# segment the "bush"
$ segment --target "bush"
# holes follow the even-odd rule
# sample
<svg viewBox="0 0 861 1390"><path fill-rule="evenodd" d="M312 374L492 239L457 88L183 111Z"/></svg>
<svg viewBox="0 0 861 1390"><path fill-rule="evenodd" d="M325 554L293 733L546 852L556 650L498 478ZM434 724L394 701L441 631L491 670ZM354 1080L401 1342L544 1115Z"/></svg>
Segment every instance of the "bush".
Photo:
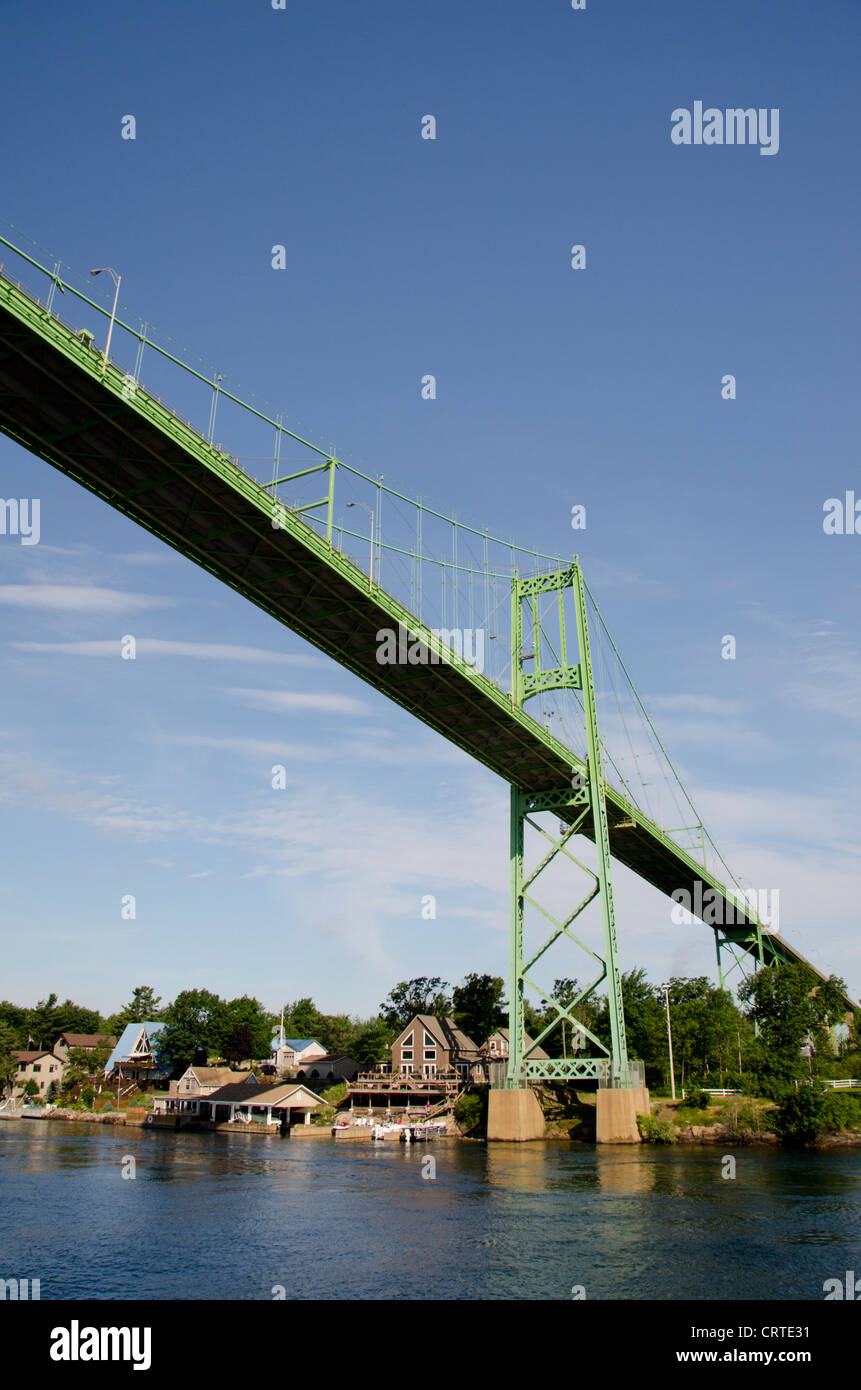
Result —
<svg viewBox="0 0 861 1390"><path fill-rule="evenodd" d="M861 1119L861 1109L853 1096L806 1083L784 1097L774 1121L774 1130L786 1144L814 1143L822 1135L856 1127Z"/></svg>
<svg viewBox="0 0 861 1390"><path fill-rule="evenodd" d="M711 1097L707 1091L701 1090L694 1099L695 1108L702 1110L707 1109L711 1101Z"/></svg>
<svg viewBox="0 0 861 1390"><path fill-rule="evenodd" d="M486 1104L479 1094L472 1092L462 1095L458 1100L454 1108L455 1119L463 1130L468 1132L486 1120Z"/></svg>
<svg viewBox="0 0 861 1390"><path fill-rule="evenodd" d="M637 1115L637 1123L641 1139L648 1143L669 1145L676 1143L676 1133L673 1124L668 1120L660 1120L649 1116Z"/></svg>

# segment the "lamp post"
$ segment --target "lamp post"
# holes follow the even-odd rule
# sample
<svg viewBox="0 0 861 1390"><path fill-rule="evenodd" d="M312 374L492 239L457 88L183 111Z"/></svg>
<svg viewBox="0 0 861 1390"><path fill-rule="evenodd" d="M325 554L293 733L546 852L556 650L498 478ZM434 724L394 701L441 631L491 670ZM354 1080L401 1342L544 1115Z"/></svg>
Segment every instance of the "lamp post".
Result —
<svg viewBox="0 0 861 1390"><path fill-rule="evenodd" d="M665 984L660 987L664 990L665 995L668 1039L671 1088L672 1101L676 1101L676 1092L675 1085L671 1025L669 998L669 985Z"/></svg>
<svg viewBox="0 0 861 1390"><path fill-rule="evenodd" d="M374 540L375 519L374 512L363 501L356 502L349 502L345 505L350 508L356 505L363 507L367 512L371 520L370 543L369 584L369 592L372 592L373 578Z"/></svg>
<svg viewBox="0 0 861 1390"><path fill-rule="evenodd" d="M96 276L106 271L112 276L115 284L115 291L106 344L103 358L102 375L104 376L106 370L112 334L116 313L121 277L112 267L103 267L90 270L91 275Z"/></svg>

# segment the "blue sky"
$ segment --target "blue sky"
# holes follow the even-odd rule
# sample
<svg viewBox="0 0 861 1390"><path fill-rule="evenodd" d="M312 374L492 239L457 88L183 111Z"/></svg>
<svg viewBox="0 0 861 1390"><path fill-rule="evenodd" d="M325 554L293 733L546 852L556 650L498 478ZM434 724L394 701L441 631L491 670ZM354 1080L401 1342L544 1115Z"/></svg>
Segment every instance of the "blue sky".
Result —
<svg viewBox="0 0 861 1390"><path fill-rule="evenodd" d="M781 930L805 955L861 992L857 920L861 679L857 618L861 537L823 534L823 502L858 486L857 57L861 20L855 3L702 5L592 0L578 13L566 1L352 5L336 0L166 5L126 10L85 3L16 9L4 16L5 47L17 56L0 93L5 143L1 217L74 268L111 264L123 274L121 304L274 406L340 457L483 528L554 553L577 551L630 671L704 819L738 876L780 893ZM110 1011L146 980L167 998L192 984L279 1003L310 993L324 1009L369 1013L399 978L507 970L507 787L228 590L12 443L0 438L0 495L41 499L40 544L0 535L0 639L3 994L27 1004L53 989ZM672 925L666 902L622 870L615 883L623 968L642 963L652 977L712 971L711 933ZM764 158L755 147L674 146L671 112L704 105L780 109L780 152ZM142 645L135 663L108 658L100 645L131 631ZM269 766L288 766L287 791L271 791ZM572 504L587 505L587 530L570 531ZM287 271L270 268L272 245L287 246ZM570 269L572 244L586 245L586 270ZM423 374L437 376L437 400L421 400ZM120 919L120 898L136 895L136 921ZM737 637L737 660L721 660L722 635ZM736 375L737 400L721 400L723 374ZM421 920L420 898L433 893L438 919ZM437 140L419 138L426 113L437 117ZM119 138L126 113L138 121L135 141Z"/></svg>

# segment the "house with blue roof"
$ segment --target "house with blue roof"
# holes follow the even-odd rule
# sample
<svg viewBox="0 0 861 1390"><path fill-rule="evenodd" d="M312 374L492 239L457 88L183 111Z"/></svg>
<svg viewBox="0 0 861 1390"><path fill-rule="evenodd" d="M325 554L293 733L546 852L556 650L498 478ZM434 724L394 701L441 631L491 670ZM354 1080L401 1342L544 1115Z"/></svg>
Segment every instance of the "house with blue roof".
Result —
<svg viewBox="0 0 861 1390"><path fill-rule="evenodd" d="M278 1073L293 1070L305 1063L327 1055L326 1049L313 1038L297 1039L287 1039L280 1032L272 1039L272 1053L270 1062Z"/></svg>
<svg viewBox="0 0 861 1390"><path fill-rule="evenodd" d="M158 1036L165 1025L159 1022L136 1022L127 1025L110 1055L104 1069L105 1078L136 1080L142 1082L163 1079L169 1075L172 1068L170 1063L160 1058L158 1052Z"/></svg>

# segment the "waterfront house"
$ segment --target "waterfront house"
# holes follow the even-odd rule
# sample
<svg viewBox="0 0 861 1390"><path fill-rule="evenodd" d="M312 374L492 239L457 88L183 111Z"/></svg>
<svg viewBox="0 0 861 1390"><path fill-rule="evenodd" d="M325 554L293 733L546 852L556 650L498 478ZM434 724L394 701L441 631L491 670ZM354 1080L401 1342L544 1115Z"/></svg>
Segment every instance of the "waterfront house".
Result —
<svg viewBox="0 0 861 1390"><path fill-rule="evenodd" d="M272 1053L270 1061L278 1073L294 1070L305 1063L327 1055L325 1048L313 1038L299 1039L295 1038L289 1039L278 1033L272 1040Z"/></svg>
<svg viewBox="0 0 861 1390"><path fill-rule="evenodd" d="M198 1114L200 1119L215 1125L230 1123L252 1126L278 1127L299 1123L310 1124L311 1112L326 1103L306 1086L291 1082L269 1086L243 1082L223 1086L198 1102Z"/></svg>
<svg viewBox="0 0 861 1390"><path fill-rule="evenodd" d="M454 1019L417 1014L391 1045L391 1072L433 1078L439 1073L455 1072L464 1083L472 1078L483 1079L483 1066L479 1047L455 1024Z"/></svg>
<svg viewBox="0 0 861 1390"><path fill-rule="evenodd" d="M113 1050L104 1068L104 1076L109 1079L132 1080L142 1083L166 1079L172 1069L170 1063L158 1058L158 1035L165 1025L161 1022L136 1022L127 1025Z"/></svg>
<svg viewBox="0 0 861 1390"><path fill-rule="evenodd" d="M18 1063L12 1088L12 1093L15 1097L23 1095L28 1082L33 1081L38 1088L40 1098L46 1099L52 1081L59 1086L65 1067L65 1061L50 1050L38 1049L16 1051L12 1054Z"/></svg>
<svg viewBox="0 0 861 1390"><path fill-rule="evenodd" d="M325 1055L304 1063L297 1072L297 1079L306 1081L321 1080L349 1082L355 1079L359 1071L358 1062L346 1055Z"/></svg>
<svg viewBox="0 0 861 1390"><path fill-rule="evenodd" d="M114 1035L96 1034L82 1034L69 1032L60 1035L53 1048L54 1054L66 1061L71 1049L78 1049L92 1053L105 1050L111 1051L117 1045L117 1039Z"/></svg>
<svg viewBox="0 0 861 1390"><path fill-rule="evenodd" d="M416 1110L425 1109L455 1098L470 1081L485 1080L485 1063L479 1048L455 1023L453 1019L417 1014L392 1043L389 1061L378 1062L372 1073L359 1073L355 1080L348 1083L351 1110L357 1107Z"/></svg>

